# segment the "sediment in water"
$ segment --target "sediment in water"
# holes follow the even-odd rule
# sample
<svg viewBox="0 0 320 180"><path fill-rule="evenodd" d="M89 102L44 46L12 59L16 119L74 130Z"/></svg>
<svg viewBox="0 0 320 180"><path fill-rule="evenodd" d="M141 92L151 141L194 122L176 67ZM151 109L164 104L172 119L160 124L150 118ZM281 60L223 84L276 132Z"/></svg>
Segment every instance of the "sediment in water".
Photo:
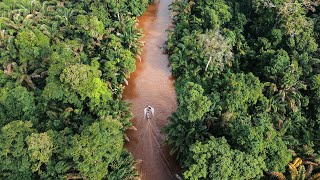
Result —
<svg viewBox="0 0 320 180"><path fill-rule="evenodd" d="M131 110L134 116L132 122L138 131L128 130L126 133L130 140L125 146L134 156L136 160L141 161L137 166L140 173L140 178L144 180L163 180L176 179L175 175L179 169L176 161L169 154L169 147L164 144L165 137L159 130L168 123L168 117L176 110L177 104L176 95L174 87L174 83L169 66L168 56L163 53L163 49L161 48L167 39L167 30L171 25L170 11L168 6L172 3L172 0L162 0L152 4L142 16L138 18L139 22L139 28L143 28L144 37L140 40L144 42L144 46L142 50L141 59L136 61L137 69L131 76L128 85L125 89L123 96L125 100L131 104ZM155 117L149 121L143 119L143 110L149 105L155 108Z"/></svg>

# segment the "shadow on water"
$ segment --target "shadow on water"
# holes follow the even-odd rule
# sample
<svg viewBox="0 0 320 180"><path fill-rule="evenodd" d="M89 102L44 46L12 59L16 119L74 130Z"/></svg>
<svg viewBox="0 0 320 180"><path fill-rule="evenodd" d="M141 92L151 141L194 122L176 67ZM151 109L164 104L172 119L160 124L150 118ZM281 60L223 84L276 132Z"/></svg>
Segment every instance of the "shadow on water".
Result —
<svg viewBox="0 0 320 180"><path fill-rule="evenodd" d="M123 99L130 103L134 118L131 120L138 131L128 130L126 133L130 140L125 146L134 156L136 160L142 160L137 166L142 180L165 180L176 179L175 174L179 171L179 167L173 157L169 155L169 147L164 144L165 136L159 130L168 123L168 117L176 110L177 102L174 86L174 80L172 77L169 65L168 57L163 51L162 46L167 39L167 34L166 30L171 26L170 12L168 9L169 4L174 0L161 0L152 4L142 16L138 18L139 22L139 26L144 32L144 37L140 40L145 43L141 55L142 62L136 60L137 70L130 75L129 84L124 90ZM155 110L155 116L149 121L143 119L143 110L150 104Z"/></svg>

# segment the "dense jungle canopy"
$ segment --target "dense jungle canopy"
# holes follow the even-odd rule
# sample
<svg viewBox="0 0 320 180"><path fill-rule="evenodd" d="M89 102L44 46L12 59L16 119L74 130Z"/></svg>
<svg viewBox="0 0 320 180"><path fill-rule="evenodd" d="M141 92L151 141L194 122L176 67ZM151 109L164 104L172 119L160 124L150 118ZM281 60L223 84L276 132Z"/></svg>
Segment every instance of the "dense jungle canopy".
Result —
<svg viewBox="0 0 320 180"><path fill-rule="evenodd" d="M173 73L176 78L176 89L178 94L179 106L176 112L170 117L171 123L164 129L168 136L167 141L172 147L172 153L176 155L182 166L182 175L184 179L288 179L299 180L308 179L312 180L320 179L319 169L320 157L320 73L319 40L320 30L319 1L313 0L177 0L171 5L175 25L175 29L169 33L167 48L172 66Z"/></svg>
<svg viewBox="0 0 320 180"><path fill-rule="evenodd" d="M178 109L170 118L170 122L164 129L171 152L181 164L181 178L190 180L211 179L263 179L320 180L320 172L320 2L316 0L175 0L172 5L174 29L169 31L166 50L170 58L178 99ZM136 26L136 17L142 14L153 0L51 0L0 0L0 179L98 179L114 180L133 179L139 175L134 167L135 162L131 154L124 149L125 130L132 126L130 120L132 116L127 103L122 100L122 93L128 77L135 69L135 58L141 51L140 39L142 32Z"/></svg>
<svg viewBox="0 0 320 180"><path fill-rule="evenodd" d="M151 1L147 0L98 0L64 1L54 0L50 1L42 0L0 0L0 7L0 153L0 179L18 180L16 179L106 179L110 180L131 179L137 176L134 166L133 157L123 148L124 140L124 131L131 126L130 120L131 116L128 104L121 100L124 85L130 73L135 70L135 56L139 54L141 45L138 40L141 36L141 30L136 28L136 16L141 15Z"/></svg>

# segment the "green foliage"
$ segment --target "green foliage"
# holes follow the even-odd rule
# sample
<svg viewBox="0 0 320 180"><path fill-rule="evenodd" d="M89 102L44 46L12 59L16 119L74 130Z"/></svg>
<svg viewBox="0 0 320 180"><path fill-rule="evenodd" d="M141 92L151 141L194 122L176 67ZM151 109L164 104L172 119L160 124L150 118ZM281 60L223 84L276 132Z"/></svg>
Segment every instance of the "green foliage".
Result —
<svg viewBox="0 0 320 180"><path fill-rule="evenodd" d="M251 120L247 118L242 119L237 119L230 127L230 136L232 140L232 144L239 149L240 149L247 153L254 155L254 156L263 158L269 171L278 171L282 172L285 170L285 166L289 163L291 159L291 155L285 144L281 138L273 127L270 118L267 114L261 114Z"/></svg>
<svg viewBox="0 0 320 180"><path fill-rule="evenodd" d="M179 100L180 104L176 112L172 114L169 125L165 129L165 131L169 136L167 140L172 146L171 154L176 153L187 154L187 148L197 140L203 139L203 129L205 129L204 125L202 124L203 118L208 111L210 110L211 102L207 97L203 95L204 91L200 85L191 82L187 82L184 86L180 93L184 96L179 96ZM180 158L180 154L179 154L177 158Z"/></svg>
<svg viewBox="0 0 320 180"><path fill-rule="evenodd" d="M317 74L313 76L312 79L310 87L312 91L313 90L314 92L314 98L317 98L315 99L320 100L320 74Z"/></svg>
<svg viewBox="0 0 320 180"><path fill-rule="evenodd" d="M112 170L106 177L106 179L110 180L127 179L133 179L138 176L138 174L134 168L135 164L133 157L126 151L123 151L120 157L117 161L113 162L112 163L110 167Z"/></svg>
<svg viewBox="0 0 320 180"><path fill-rule="evenodd" d="M83 29L83 32L88 33L89 33L88 35L92 37L99 37L99 36L104 34L104 26L103 22L99 21L97 17L95 16L92 17L83 15L78 15L76 19L75 24L80 30Z"/></svg>
<svg viewBox="0 0 320 180"><path fill-rule="evenodd" d="M77 169L85 176L91 179L101 179L107 175L108 171L108 166L116 159L118 159L121 153L123 144L122 135L121 130L120 132L121 125L120 123L111 119L106 119L94 123L83 130L80 135L75 135L72 139L71 147L67 152L69 156L71 156L76 164Z"/></svg>
<svg viewBox="0 0 320 180"><path fill-rule="evenodd" d="M30 161L31 161L33 165L32 170L33 172L41 170L40 169L41 165L48 163L51 158L52 154L53 144L51 137L47 134L49 133L33 133L25 139L28 146L28 151L30 152L29 157L30 155Z"/></svg>
<svg viewBox="0 0 320 180"><path fill-rule="evenodd" d="M65 128L64 130L58 131L51 131L51 130L47 132L48 136L51 137L53 146L54 147L52 150L52 155L50 161L46 163L46 166L43 166L42 171L40 174L41 179L65 179L67 175L67 173L73 172L74 167L75 169L75 164L71 161L69 160L71 159L66 152L67 151L66 147L71 147L73 133L72 132L69 128Z"/></svg>
<svg viewBox="0 0 320 180"><path fill-rule="evenodd" d="M50 50L50 39L46 36L39 30L35 30L34 32L30 30L24 30L19 33L16 38L15 41L16 46L19 53L19 61L21 64L28 63L29 67L31 68L38 67L41 65L40 63L44 57L45 58L47 56Z"/></svg>
<svg viewBox="0 0 320 180"><path fill-rule="evenodd" d="M212 103L210 101L207 97L203 95L204 91L200 85L192 83L193 82L188 82L181 93L184 95L180 97L180 102L179 107L177 110L177 116L183 120L187 122L193 122L197 120L200 120L206 112L208 112Z"/></svg>
<svg viewBox="0 0 320 180"><path fill-rule="evenodd" d="M60 81L61 81L65 96L67 97L69 103L77 105L77 102L82 101L89 97L90 100L89 104L91 112L98 108L102 105L107 106L107 101L111 100L111 93L100 78L100 71L94 67L89 67L91 66L76 64L78 65L72 65L69 67L65 68L60 76Z"/></svg>
<svg viewBox="0 0 320 180"><path fill-rule="evenodd" d="M179 117L175 111L170 118L170 122L169 123L164 129L164 131L167 135L167 143L171 145L171 149L170 153L175 155L179 160L184 158L189 152L189 147L194 143L197 141L201 141L205 140L208 134L207 133L207 126L202 122L203 120L202 119L198 119L197 121L192 122L181 119L180 116Z"/></svg>
<svg viewBox="0 0 320 180"><path fill-rule="evenodd" d="M179 22L176 27L176 31L183 31L187 29L192 31L205 30L213 30L213 32L220 29L223 25L231 20L232 16L231 8L230 8L225 0L204 1L204 0L197 1L189 0L179 0L173 2L171 6L174 15L173 19L177 22Z"/></svg>
<svg viewBox="0 0 320 180"><path fill-rule="evenodd" d="M264 68L265 74L272 76L283 77L285 73L285 71L289 70L290 63L290 59L286 51L282 50L277 51L279 52L274 53L274 56L269 59L268 57L267 61L268 61L266 66Z"/></svg>
<svg viewBox="0 0 320 180"><path fill-rule="evenodd" d="M0 90L0 125L4 126L7 123L20 118L25 120L29 120L35 122L37 118L36 117L36 107L34 95L32 92L28 92L25 87L18 86L13 88L5 87L1 89Z"/></svg>
<svg viewBox="0 0 320 180"><path fill-rule="evenodd" d="M198 1L200 2L196 3L196 14L200 12L200 16L199 18L204 20L203 24L205 29L210 29L214 30L219 29L219 27L223 24L227 22L231 19L231 15L229 11L229 8L224 0L217 0L213 1ZM200 10L200 8L197 9L197 6L200 7L201 7L201 11ZM203 8L204 6L204 9L202 9Z"/></svg>
<svg viewBox="0 0 320 180"><path fill-rule="evenodd" d="M26 139L34 130L32 127L32 123L28 121L27 122L19 121L13 121L6 125L1 128L0 139L0 155L1 159L0 164L1 169L0 173L0 177L6 179L32 179L32 171L30 167L32 166L32 162L29 155L29 150L26 148L27 144Z"/></svg>
<svg viewBox="0 0 320 180"><path fill-rule="evenodd" d="M135 56L139 53L142 44L138 41L142 34L136 26L136 17L144 12L151 0L115 0L105 1L85 0L81 1L9 0L2 0L0 5L0 126L2 130L0 136L0 179L75 179L79 178L100 179L109 177L122 179L135 177L137 173L133 167L133 160L130 154L123 153L123 134L126 128L131 127L129 105L122 100L122 96L125 80L135 69Z"/></svg>
<svg viewBox="0 0 320 180"><path fill-rule="evenodd" d="M225 79L226 82L222 84L225 87L222 93L222 105L223 109L225 109L223 120L226 121L230 120L235 115L232 115L236 112L246 112L248 108L249 107L255 105L259 99L259 98L263 96L262 92L263 86L262 82L261 84L259 80L257 77L256 77L251 73L247 74L230 74L230 77L227 76Z"/></svg>
<svg viewBox="0 0 320 180"><path fill-rule="evenodd" d="M171 122L164 128L167 135L167 142L173 147L172 151L183 165L183 172L186 179L258 179L272 171L283 171L293 156L297 156L316 161L319 154L320 141L318 140L320 123L319 90L320 85L319 70L320 64L318 51L320 30L319 25L320 20L318 2L310 0L303 1L299 0L259 0L249 1L217 0L209 1L179 0L172 3L173 17L175 25L175 29L169 33L167 47L172 65L172 70L176 80L179 105L176 112L170 117ZM195 107L191 116L185 105L191 101L190 95L184 90L187 83L191 82L201 86L203 92L199 99L203 96L209 99L211 103L210 107L202 116L195 116L204 111ZM244 156L256 163L259 175L253 175L251 171L241 172L231 163L231 159L243 160ZM217 159L210 153L220 151L221 146L228 150L221 151ZM186 117L193 116L198 117L196 121L185 122ZM217 141L224 136L228 141ZM230 153L238 150L242 153ZM218 162L220 157L225 159Z"/></svg>
<svg viewBox="0 0 320 180"><path fill-rule="evenodd" d="M107 90L105 86L103 86L101 80L99 79L100 75L100 73L96 68L85 65L77 64L76 65L72 65L69 67L65 68L60 76L60 79L67 91L75 92L80 95L80 99L83 100L86 98L99 98L104 95L106 95Z"/></svg>
<svg viewBox="0 0 320 180"><path fill-rule="evenodd" d="M265 170L265 165L261 157L255 157L244 153L240 151L231 149L225 138L217 138L211 137L208 141L203 143L199 142L193 144L190 148L190 154L185 163L187 166L187 171L184 172L184 177L187 179L197 180L198 179L211 179L215 178L220 179L257 179L263 176L263 170Z"/></svg>

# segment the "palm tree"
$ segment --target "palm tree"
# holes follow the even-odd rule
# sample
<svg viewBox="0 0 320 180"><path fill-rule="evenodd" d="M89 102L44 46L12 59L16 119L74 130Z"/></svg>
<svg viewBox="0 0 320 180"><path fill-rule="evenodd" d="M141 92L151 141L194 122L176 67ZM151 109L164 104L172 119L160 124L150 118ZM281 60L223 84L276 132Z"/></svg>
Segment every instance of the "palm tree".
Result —
<svg viewBox="0 0 320 180"><path fill-rule="evenodd" d="M34 84L33 79L38 78L44 78L44 77L47 72L40 69L36 69L33 73L29 74L28 73L26 64L22 64L20 67L16 62L10 62L8 63L4 63L4 70L5 74L17 80L18 83L21 84L24 82L28 85L27 86L31 88L32 89L36 89L36 85Z"/></svg>
<svg viewBox="0 0 320 180"><path fill-rule="evenodd" d="M172 16L174 21L177 22L180 18L181 17L185 16L190 12L192 7L195 3L194 1L188 1L190 2L183 0L177 0L173 2L170 6L170 10L172 10Z"/></svg>
<svg viewBox="0 0 320 180"><path fill-rule="evenodd" d="M302 159L300 158L296 158L293 162L288 164L289 171L290 175L288 178L288 179L295 180L319 180L320 178L320 173L312 174L315 166L316 168L319 164L314 162L308 161L302 161ZM286 180L287 178L283 173L277 172L270 172L269 174L273 177L277 178L279 180ZM305 166L309 167L308 168L306 171Z"/></svg>

